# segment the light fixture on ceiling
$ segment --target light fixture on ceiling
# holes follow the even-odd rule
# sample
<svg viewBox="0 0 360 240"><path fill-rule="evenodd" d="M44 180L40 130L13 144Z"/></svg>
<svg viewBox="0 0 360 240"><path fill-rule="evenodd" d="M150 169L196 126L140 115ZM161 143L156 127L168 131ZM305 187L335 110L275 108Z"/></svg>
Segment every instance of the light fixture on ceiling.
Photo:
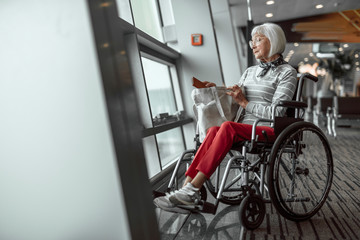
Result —
<svg viewBox="0 0 360 240"><path fill-rule="evenodd" d="M346 70L350 70L351 68L351 64L346 63L341 66Z"/></svg>
<svg viewBox="0 0 360 240"><path fill-rule="evenodd" d="M294 45L296 47L300 46L299 45L299 43L295 42Z"/></svg>
<svg viewBox="0 0 360 240"><path fill-rule="evenodd" d="M344 48L348 48L349 46L346 42L343 46Z"/></svg>
<svg viewBox="0 0 360 240"><path fill-rule="evenodd" d="M315 6L316 9L320 9L324 7L322 4L319 4Z"/></svg>
<svg viewBox="0 0 360 240"><path fill-rule="evenodd" d="M268 19L269 18L273 17L273 14L272 13L268 13L265 15Z"/></svg>
<svg viewBox="0 0 360 240"><path fill-rule="evenodd" d="M317 54L316 52L316 57L323 59L328 59L335 58L335 54L333 53L322 53L318 52Z"/></svg>
<svg viewBox="0 0 360 240"><path fill-rule="evenodd" d="M359 58L359 54L355 54L354 56L355 58Z"/></svg>
<svg viewBox="0 0 360 240"><path fill-rule="evenodd" d="M266 2L267 5L271 5L275 3L275 1L271 0L270 0Z"/></svg>
<svg viewBox="0 0 360 240"><path fill-rule="evenodd" d="M290 50L288 54L287 55L284 60L288 62L289 62L292 57L293 53L294 55L294 50Z"/></svg>

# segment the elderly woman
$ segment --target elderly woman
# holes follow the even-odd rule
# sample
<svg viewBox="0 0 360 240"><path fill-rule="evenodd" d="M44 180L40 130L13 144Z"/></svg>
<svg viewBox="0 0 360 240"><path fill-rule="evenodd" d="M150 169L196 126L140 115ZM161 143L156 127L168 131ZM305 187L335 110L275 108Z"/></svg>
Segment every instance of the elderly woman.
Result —
<svg viewBox="0 0 360 240"><path fill-rule="evenodd" d="M285 48L286 40L284 32L278 25L270 23L266 23L255 27L252 31L252 39L249 43L255 57L258 61L260 65L250 67L242 74L239 84L228 88L230 90L228 93L245 111L244 115L240 123L234 122L225 122L219 127L212 127L208 130L205 138L194 158L192 163L186 173L186 179L182 188L165 196L154 199L154 204L162 209L175 212L182 212L183 210L176 205L192 205L196 204L200 197L199 190L207 179L211 176L234 144L242 141L251 139L252 125L257 118L271 118L272 110L279 101L291 100L295 92L297 79L297 71L284 60L282 54ZM266 131L269 142L275 140L274 129L265 124L256 127L256 131L259 141L265 140L262 131ZM285 109L277 108L277 115L284 115ZM206 82L207 87L215 86L215 83ZM239 86L245 86L246 97L244 94Z"/></svg>

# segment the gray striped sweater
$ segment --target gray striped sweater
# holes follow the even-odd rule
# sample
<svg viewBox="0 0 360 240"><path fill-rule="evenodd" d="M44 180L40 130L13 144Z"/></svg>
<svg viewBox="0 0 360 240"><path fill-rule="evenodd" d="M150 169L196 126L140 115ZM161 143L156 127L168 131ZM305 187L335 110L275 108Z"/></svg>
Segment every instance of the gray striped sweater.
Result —
<svg viewBox="0 0 360 240"><path fill-rule="evenodd" d="M296 88L297 80L297 73L295 69L288 64L284 64L277 66L274 70L270 69L263 77L258 77L259 73L261 72L262 68L258 66L249 67L242 75L239 82L239 86L244 86L245 90L245 96L249 102L245 110L245 115L241 118L240 122L248 124L253 124L254 121L259 118L271 119L272 111L275 104L282 100L292 100ZM285 110L284 108L276 108L276 115L279 116L284 114ZM269 123L259 123L259 125L269 125Z"/></svg>

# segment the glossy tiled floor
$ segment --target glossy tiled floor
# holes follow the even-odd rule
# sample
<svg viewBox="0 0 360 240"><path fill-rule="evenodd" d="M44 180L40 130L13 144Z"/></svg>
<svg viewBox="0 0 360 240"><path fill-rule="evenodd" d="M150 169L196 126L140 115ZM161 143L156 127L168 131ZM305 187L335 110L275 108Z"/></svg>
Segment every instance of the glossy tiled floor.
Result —
<svg viewBox="0 0 360 240"><path fill-rule="evenodd" d="M338 128L338 138L328 137L332 149L334 161L334 176L332 188L327 201L320 211L314 216L310 220L298 223L287 220L278 213L271 203L266 203L266 213L265 218L260 227L253 231L249 231L243 230L240 226L238 210L240 206L230 206L220 203L219 207L215 215L202 213L181 214L166 212L160 209L156 209L162 239L230 239L360 239L360 146L360 127L354 126L351 128ZM214 201L212 199L208 197L208 201Z"/></svg>

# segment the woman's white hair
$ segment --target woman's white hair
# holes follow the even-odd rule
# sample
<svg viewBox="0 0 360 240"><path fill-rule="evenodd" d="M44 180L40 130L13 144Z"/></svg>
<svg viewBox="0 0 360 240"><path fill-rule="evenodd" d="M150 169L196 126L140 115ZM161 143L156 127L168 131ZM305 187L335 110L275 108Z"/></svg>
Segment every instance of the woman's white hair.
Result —
<svg viewBox="0 0 360 240"><path fill-rule="evenodd" d="M284 32L280 26L276 24L272 23L264 23L264 24L254 27L251 33L252 38L255 34L261 34L268 38L270 42L270 49L268 57L270 57L277 53L281 54L284 52L286 44L286 38Z"/></svg>

